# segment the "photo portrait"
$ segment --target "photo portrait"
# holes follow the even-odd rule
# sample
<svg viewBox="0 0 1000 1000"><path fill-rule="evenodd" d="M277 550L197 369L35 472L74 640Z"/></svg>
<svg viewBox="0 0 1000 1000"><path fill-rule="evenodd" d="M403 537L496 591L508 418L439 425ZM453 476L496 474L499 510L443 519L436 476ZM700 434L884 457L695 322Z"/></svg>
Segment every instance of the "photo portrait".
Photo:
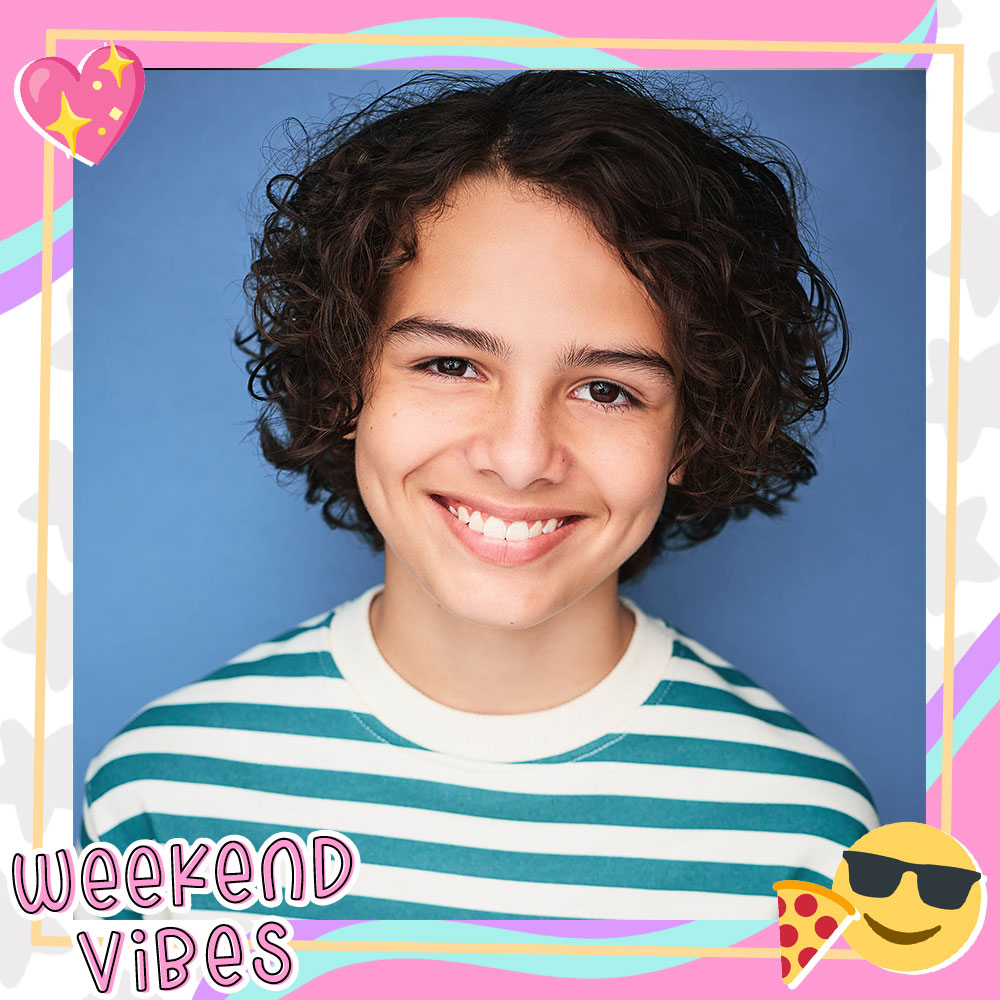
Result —
<svg viewBox="0 0 1000 1000"><path fill-rule="evenodd" d="M277 830L337 829L358 847L362 868L348 897L297 915L343 919L771 919L774 880L799 878L829 885L842 851L874 825L924 818L924 79L908 71L719 71L708 74L466 73L150 70L141 110L101 170L74 169L75 476L74 775L81 841L244 836L257 845Z"/></svg>

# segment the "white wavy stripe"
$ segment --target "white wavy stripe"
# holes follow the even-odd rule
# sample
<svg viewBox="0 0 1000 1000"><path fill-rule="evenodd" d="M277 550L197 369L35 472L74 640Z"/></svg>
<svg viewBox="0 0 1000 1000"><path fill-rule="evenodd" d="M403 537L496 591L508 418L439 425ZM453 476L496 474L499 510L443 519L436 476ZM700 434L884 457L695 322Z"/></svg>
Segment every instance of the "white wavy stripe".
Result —
<svg viewBox="0 0 1000 1000"><path fill-rule="evenodd" d="M667 626L675 639L687 647L698 656L707 663L714 666L727 667L733 669L733 665L691 637L682 634L672 627Z"/></svg>
<svg viewBox="0 0 1000 1000"><path fill-rule="evenodd" d="M228 661L226 666L260 661L270 656L325 651L329 651L329 627L316 628L312 626L326 617L327 613L308 620L295 628L303 627L307 630L287 639L266 641L251 648Z"/></svg>
<svg viewBox="0 0 1000 1000"><path fill-rule="evenodd" d="M250 675L206 680L189 685L153 703L155 705L193 703L210 700L247 702L313 707L341 707L335 704L328 705L316 699L326 693L323 683L352 688L341 678L332 678L320 675L297 677ZM731 685L712 670L697 662L680 658L675 658L664 664L664 680L684 682L716 690L728 691L746 703L762 709L787 712L784 706L768 692L760 688ZM300 655L308 651L321 651L314 645L317 632L310 633L312 645L306 645L303 636L298 637L300 649L287 649L294 640L268 645L269 655L287 651ZM252 662L259 662L267 657L254 655ZM239 659L229 663L244 662ZM256 652L252 649L246 656ZM353 703L358 704L356 696Z"/></svg>
<svg viewBox="0 0 1000 1000"><path fill-rule="evenodd" d="M776 897L689 891L639 889L517 882L362 864L349 894L471 910L533 915L542 917L629 920L753 920L773 922L776 915ZM256 914L251 916L223 908L182 912L166 909L142 918L147 921L216 920L224 913L226 922L248 928L262 918ZM335 902L323 919L339 919ZM286 906L282 914L294 920L294 910Z"/></svg>
<svg viewBox="0 0 1000 1000"><path fill-rule="evenodd" d="M524 882L367 864L362 861L349 895L468 910L520 914L547 918L629 920L746 920L774 921L776 912L775 895L748 895L707 892ZM199 909L181 913L169 909L143 919L161 921L218 919L219 914L226 914L227 923L258 922L258 914L251 918L220 907L216 909ZM338 918L337 903L332 903L324 917L333 920ZM286 906L281 913L294 919L294 908Z"/></svg>
<svg viewBox="0 0 1000 1000"><path fill-rule="evenodd" d="M439 873L375 865L365 865L363 859L351 894L393 899L439 906L491 911L543 915L547 917L632 920L725 919L774 920L776 912L775 896L747 896L734 894L524 882ZM336 912L332 909L330 919L336 919Z"/></svg>
<svg viewBox="0 0 1000 1000"><path fill-rule="evenodd" d="M381 803L340 802L210 785L144 780L117 787L99 800L88 825L105 832L141 812L135 802L156 802L158 814L212 816L222 822L259 823L262 815L277 816L288 826L311 829L331 829L351 835L390 836L427 843L521 853L765 865L810 867L832 877L844 848L841 843L810 835L749 830L662 829L611 825L546 823L460 815Z"/></svg>
<svg viewBox="0 0 1000 1000"><path fill-rule="evenodd" d="M191 684L155 700L146 707L151 708L174 705L232 703L289 707L335 709L365 712L369 711L358 698L353 689L343 678L320 675L285 677L251 675L231 678L209 679Z"/></svg>
<svg viewBox="0 0 1000 1000"><path fill-rule="evenodd" d="M729 712L669 705L643 705L628 720L627 732L639 735L670 736L744 743L784 749L851 766L844 756L809 733L784 728L752 717ZM154 701L149 707L202 703L211 699L245 703L263 703L289 707L301 706L338 708L349 711L368 711L353 693L353 689L341 678L308 677L304 678L282 678L278 685L273 679L241 678L201 682L188 686ZM259 692L263 694L262 700L249 696Z"/></svg>
<svg viewBox="0 0 1000 1000"><path fill-rule="evenodd" d="M729 692L744 702L759 708L787 713L787 709L768 692L758 687L740 686L731 684L708 667L691 660L679 657L673 657L665 671L665 680L685 682L699 686Z"/></svg>
<svg viewBox="0 0 1000 1000"><path fill-rule="evenodd" d="M674 705L643 705L628 719L628 732L641 735L655 735L736 742L767 746L801 753L851 766L844 756L811 734L797 730L783 728L747 715Z"/></svg>
<svg viewBox="0 0 1000 1000"><path fill-rule="evenodd" d="M717 802L813 804L839 810L865 823L872 814L871 805L861 794L839 783L803 776L666 765L592 761L585 763L496 765L470 774L446 766L439 755L381 744L342 739L202 727L150 727L126 731L114 740L90 767L133 754L158 753L197 755L263 765L345 771L505 792L547 795L615 795Z"/></svg>

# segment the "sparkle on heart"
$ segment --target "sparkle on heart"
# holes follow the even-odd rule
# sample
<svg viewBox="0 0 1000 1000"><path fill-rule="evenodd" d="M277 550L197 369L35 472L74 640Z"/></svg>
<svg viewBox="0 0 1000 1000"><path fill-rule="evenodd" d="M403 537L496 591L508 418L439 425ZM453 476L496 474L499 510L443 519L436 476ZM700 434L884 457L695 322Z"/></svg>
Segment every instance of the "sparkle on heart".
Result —
<svg viewBox="0 0 1000 1000"><path fill-rule="evenodd" d="M141 100L144 87L144 75L141 63L133 51L110 43L89 53L77 68L61 57L47 57L33 61L23 68L16 81L15 90L19 108L30 125L46 139L78 159L91 165L100 162L125 131Z"/></svg>

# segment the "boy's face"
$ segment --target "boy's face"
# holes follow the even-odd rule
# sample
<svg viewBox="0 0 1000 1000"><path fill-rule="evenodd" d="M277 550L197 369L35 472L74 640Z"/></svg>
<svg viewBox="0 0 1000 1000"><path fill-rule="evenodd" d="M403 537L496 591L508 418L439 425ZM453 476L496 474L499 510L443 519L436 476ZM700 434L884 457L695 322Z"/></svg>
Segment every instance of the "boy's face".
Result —
<svg viewBox="0 0 1000 1000"><path fill-rule="evenodd" d="M387 580L416 586L460 620L493 627L526 628L550 618L600 587L614 595L619 567L647 538L663 505L675 443L677 420L675 386L666 354L664 317L582 214L529 191L492 178L476 178L453 189L444 212L418 227L418 258L394 277L382 322L388 334L355 434L357 475L365 505L386 541Z"/></svg>

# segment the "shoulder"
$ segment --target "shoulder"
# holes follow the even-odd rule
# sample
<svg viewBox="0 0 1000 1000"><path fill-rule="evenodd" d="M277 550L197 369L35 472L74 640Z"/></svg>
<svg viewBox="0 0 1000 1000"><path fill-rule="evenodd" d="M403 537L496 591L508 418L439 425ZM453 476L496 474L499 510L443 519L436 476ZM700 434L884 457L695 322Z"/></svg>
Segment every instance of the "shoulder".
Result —
<svg viewBox="0 0 1000 1000"><path fill-rule="evenodd" d="M779 700L705 645L656 619L649 620L661 633L662 676L658 684L631 720L620 753L645 756L648 761L667 766L674 793L679 787L683 798L712 804L697 814L731 828L770 834L773 844L785 840L790 857L801 857L803 867L830 880L839 862L841 851L879 823L872 796L861 776L844 755L807 729Z"/></svg>
<svg viewBox="0 0 1000 1000"><path fill-rule="evenodd" d="M204 678L157 699L141 710L95 757L86 771L82 839L130 842L139 839L158 839L149 825L151 815L175 794L180 801L193 786L218 782L221 760L231 768L255 765L265 733L272 757L276 753L294 758L296 739L330 726L326 716L340 708L353 709L351 690L343 681L329 651L329 629L333 611L312 618L240 654Z"/></svg>
<svg viewBox="0 0 1000 1000"><path fill-rule="evenodd" d="M773 747L840 763L854 772L845 757L812 733L774 696L729 662L677 628L652 619L665 638L658 648L664 651L661 681L642 705L648 720L669 716L673 725L681 725L686 719L695 734L704 738L746 743L753 747ZM664 708L665 713L656 713L656 708Z"/></svg>

